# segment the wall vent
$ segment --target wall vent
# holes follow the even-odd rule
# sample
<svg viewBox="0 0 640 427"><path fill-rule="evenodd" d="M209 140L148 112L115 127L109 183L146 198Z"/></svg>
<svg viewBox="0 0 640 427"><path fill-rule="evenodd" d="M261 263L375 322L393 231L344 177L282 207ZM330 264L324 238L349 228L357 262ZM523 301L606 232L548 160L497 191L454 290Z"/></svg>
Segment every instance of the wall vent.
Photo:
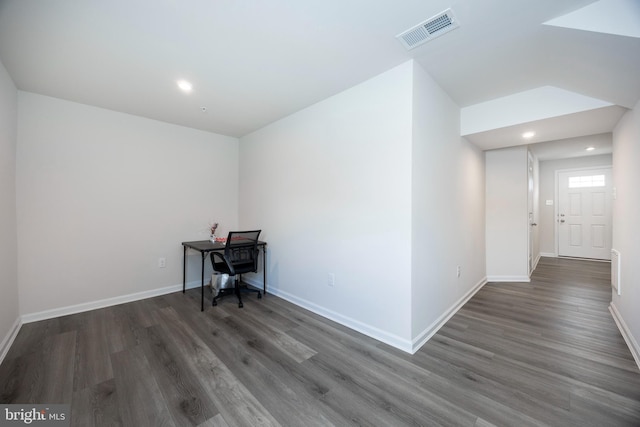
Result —
<svg viewBox="0 0 640 427"><path fill-rule="evenodd" d="M408 50L412 49L438 37L450 31L459 27L459 23L451 9L448 9L440 13L413 27L396 36Z"/></svg>

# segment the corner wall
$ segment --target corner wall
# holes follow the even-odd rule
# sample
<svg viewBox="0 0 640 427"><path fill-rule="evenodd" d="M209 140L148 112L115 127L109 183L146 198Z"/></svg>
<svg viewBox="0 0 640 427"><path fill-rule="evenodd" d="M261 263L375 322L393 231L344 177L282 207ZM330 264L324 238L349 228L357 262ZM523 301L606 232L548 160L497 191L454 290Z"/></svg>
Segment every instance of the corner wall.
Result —
<svg viewBox="0 0 640 427"><path fill-rule="evenodd" d="M633 109L625 114L614 130L613 135L613 182L616 189L616 198L613 202L613 236L612 247L620 252L621 264L621 296L612 290L612 312L630 348L639 367L640 367L640 268L638 264L640 257L640 225L638 221L640 210L640 192L637 187L640 181L640 107L640 101Z"/></svg>
<svg viewBox="0 0 640 427"><path fill-rule="evenodd" d="M408 351L411 345L411 152L412 62L408 62L241 138L240 147L240 225L245 228L261 228L268 243L268 291L331 319L385 342ZM330 273L335 275L335 285L328 286Z"/></svg>
<svg viewBox="0 0 640 427"><path fill-rule="evenodd" d="M518 281L529 282L528 255L528 194L527 190L528 172L528 152L527 147L520 146L511 148L493 150L485 152L486 168L486 237L487 277L489 281Z"/></svg>
<svg viewBox="0 0 640 427"><path fill-rule="evenodd" d="M0 363L19 327L19 299L17 265L16 168L17 119L18 109L18 92L11 78L0 61L0 296Z"/></svg>
<svg viewBox="0 0 640 427"><path fill-rule="evenodd" d="M459 135L459 108L419 65L409 61L385 73L242 138L240 144L240 225L246 228L262 228L269 243L268 270L270 291L306 308L408 352L416 351L466 299L485 282L484 187L484 155ZM335 274L335 286L328 286L329 273ZM456 274L457 264L462 267L460 279Z"/></svg>
<svg viewBox="0 0 640 427"><path fill-rule="evenodd" d="M207 225L211 221L219 221L223 233L237 226L237 173L238 139L26 92L19 92L17 164L17 196L18 276L20 299L20 314L34 320L92 308L106 300L113 304L130 295L152 296L154 292L170 291L182 285L182 241L208 239ZM200 255L195 253L189 260L188 281L200 281ZM157 260L166 257L166 268L159 268Z"/></svg>
<svg viewBox="0 0 640 427"><path fill-rule="evenodd" d="M411 303L413 351L417 350L468 298L486 282L485 241L485 208L484 199L485 177L484 154L460 136L460 109L451 99L419 65L414 63L412 170L412 292ZM457 266L461 266L460 277L457 276Z"/></svg>

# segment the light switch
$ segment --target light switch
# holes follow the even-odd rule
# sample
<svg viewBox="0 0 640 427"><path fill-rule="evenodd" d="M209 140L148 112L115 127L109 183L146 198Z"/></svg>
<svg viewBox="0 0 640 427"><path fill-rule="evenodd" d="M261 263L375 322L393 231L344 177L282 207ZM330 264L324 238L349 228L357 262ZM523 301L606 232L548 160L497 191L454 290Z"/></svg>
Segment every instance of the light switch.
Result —
<svg viewBox="0 0 640 427"><path fill-rule="evenodd" d="M548 206L552 206L553 204L553 200L546 200L545 204Z"/></svg>

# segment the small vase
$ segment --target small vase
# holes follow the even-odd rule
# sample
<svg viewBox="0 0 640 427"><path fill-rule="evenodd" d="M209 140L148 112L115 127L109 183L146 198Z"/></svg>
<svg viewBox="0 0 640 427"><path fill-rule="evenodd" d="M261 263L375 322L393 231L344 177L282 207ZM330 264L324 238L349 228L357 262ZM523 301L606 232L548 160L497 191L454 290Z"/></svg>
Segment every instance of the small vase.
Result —
<svg viewBox="0 0 640 427"><path fill-rule="evenodd" d="M211 235L209 240L213 243L215 243L216 237L213 233L212 235Z"/></svg>

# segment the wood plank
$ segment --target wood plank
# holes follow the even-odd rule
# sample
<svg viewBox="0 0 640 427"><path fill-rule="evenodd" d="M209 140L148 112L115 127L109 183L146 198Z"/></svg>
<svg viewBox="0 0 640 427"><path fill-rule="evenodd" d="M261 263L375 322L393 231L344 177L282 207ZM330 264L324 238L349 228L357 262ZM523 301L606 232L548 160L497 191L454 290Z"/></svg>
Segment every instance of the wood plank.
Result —
<svg viewBox="0 0 640 427"><path fill-rule="evenodd" d="M266 341L273 343L277 348L297 362L301 363L318 353L316 351L295 339L285 332L278 329L274 324L273 328L269 323L265 322L262 313L255 312L254 307L263 305L249 305L247 310L243 310L241 323L238 327L245 326L253 330L259 330L259 336ZM288 329L292 329L290 326Z"/></svg>
<svg viewBox="0 0 640 427"><path fill-rule="evenodd" d="M129 426L149 427L156 426L179 426L174 421L168 408L168 403L165 399L159 386L155 379L154 374L141 346L138 346L112 354L112 363L117 393L119 411L123 424Z"/></svg>
<svg viewBox="0 0 640 427"><path fill-rule="evenodd" d="M542 258L529 283L490 283L482 288L416 354L410 355L270 294L261 299L247 297L241 310L232 296L200 313L200 288L84 313L24 325L0 368L0 403L71 403L72 425L171 425L190 426L301 425L310 426L379 425L545 426L640 425L640 373L607 308L611 297L609 264L592 261Z"/></svg>
<svg viewBox="0 0 640 427"><path fill-rule="evenodd" d="M73 390L74 355L75 351L76 332L65 332L44 338L42 342L32 342L32 348L20 353L24 355L5 360L0 368L0 377L2 386L1 403L38 403L67 404L71 403ZM29 336L33 335L30 330Z"/></svg>
<svg viewBox="0 0 640 427"><path fill-rule="evenodd" d="M185 360L189 360L194 371L207 376L206 380L200 382L208 395L213 401L227 423L231 426L263 425L267 426L271 425L275 426L280 425L251 393L204 343L196 334L189 332L191 331L171 307L160 310L162 317L161 323L175 341L176 347L183 352Z"/></svg>
<svg viewBox="0 0 640 427"><path fill-rule="evenodd" d="M86 427L103 427L119 426L123 425L120 415L115 381L112 379L99 384L74 392L73 397L73 404L71 408L71 426Z"/></svg>
<svg viewBox="0 0 640 427"><path fill-rule="evenodd" d="M198 425L198 427L229 427L229 426L224 419L221 414L218 414L213 417Z"/></svg>
<svg viewBox="0 0 640 427"><path fill-rule="evenodd" d="M183 351L176 347L175 338L160 324L148 328L147 342L142 345L145 354L170 411L177 425L183 426L200 424L219 413L211 398L200 383L198 372L191 369L189 363L190 357L185 360Z"/></svg>
<svg viewBox="0 0 640 427"><path fill-rule="evenodd" d="M74 370L74 390L78 390L93 386L113 378L109 346L107 338L112 327L110 312L107 308L100 310L96 310L85 313L82 317L86 320L77 331L77 337Z"/></svg>

